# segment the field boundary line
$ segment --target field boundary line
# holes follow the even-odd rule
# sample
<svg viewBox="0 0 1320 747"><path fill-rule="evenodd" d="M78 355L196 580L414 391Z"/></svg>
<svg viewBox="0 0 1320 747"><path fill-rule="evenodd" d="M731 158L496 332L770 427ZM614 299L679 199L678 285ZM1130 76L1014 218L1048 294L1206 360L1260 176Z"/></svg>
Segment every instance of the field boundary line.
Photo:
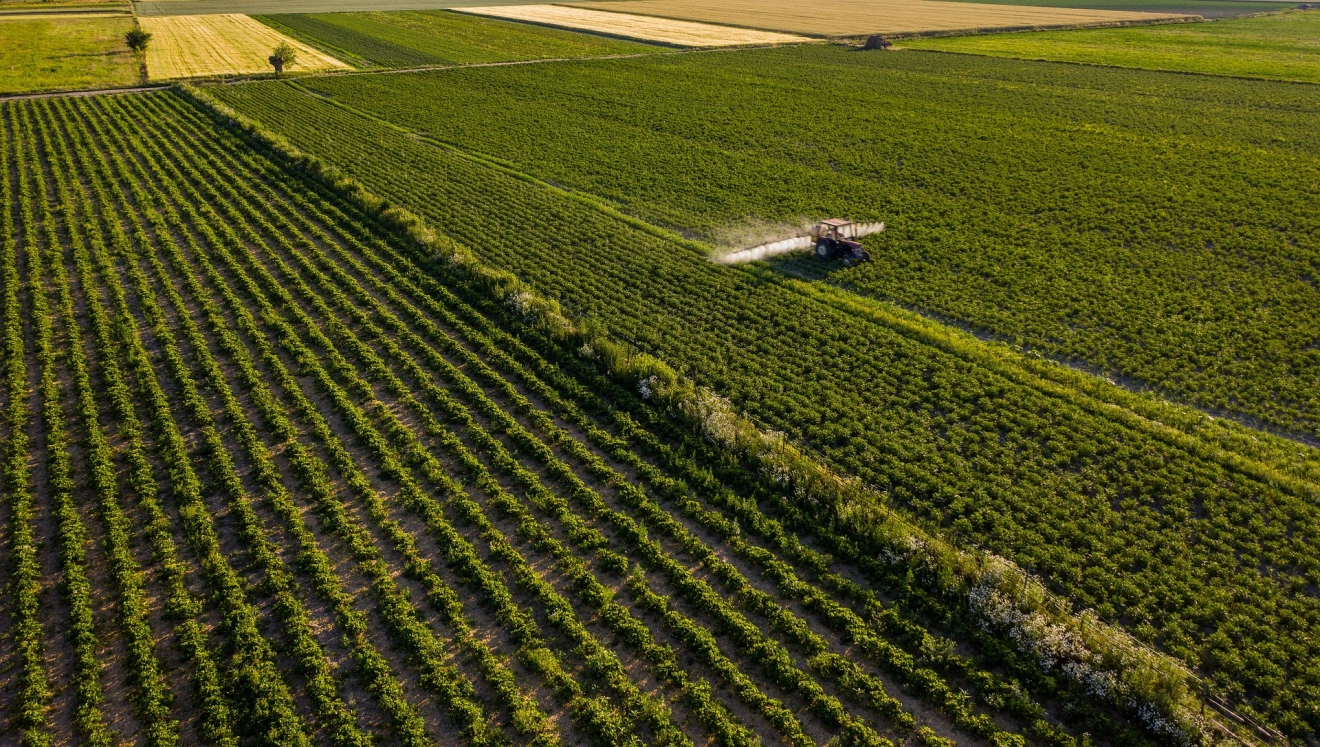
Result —
<svg viewBox="0 0 1320 747"><path fill-rule="evenodd" d="M134 86L127 87L98 89L61 91L35 93L0 95L0 102L67 97L84 97L104 95L119 95L145 93L164 90L170 88L170 83L160 85Z"/></svg>
<svg viewBox="0 0 1320 747"><path fill-rule="evenodd" d="M1078 384L1063 381L1047 372L1034 370L1023 361L1003 360L1003 355L1021 355L1007 352L996 355L990 349L990 344L955 326L894 306L882 301L828 285L803 287L803 282L748 266L739 269L759 279L776 283L810 299L855 316L859 316L962 359L986 367L1012 381L1059 400L1076 404L1086 411L1124 426L1140 429L1170 445L1207 458L1251 478L1290 489L1300 495L1320 499L1320 483L1289 474L1222 444L1219 440L1172 425L1153 410L1174 408L1167 416L1195 414L1205 418L1217 419L1197 408L1172 403L1147 393L1131 392L1096 375L1066 367L1057 373L1082 379ZM388 121L338 100L318 94L292 81L286 81L293 88L408 137L442 149L525 182L548 189L653 236L681 245L707 258L713 251L706 245L626 213L607 200L596 195L555 185L518 169L515 165ZM1288 440L1267 431L1237 424L1253 434ZM1103 397L1095 388L1116 387L1115 397ZM1113 400L1128 398L1138 400L1131 405ZM845 292L850 298L837 297Z"/></svg>

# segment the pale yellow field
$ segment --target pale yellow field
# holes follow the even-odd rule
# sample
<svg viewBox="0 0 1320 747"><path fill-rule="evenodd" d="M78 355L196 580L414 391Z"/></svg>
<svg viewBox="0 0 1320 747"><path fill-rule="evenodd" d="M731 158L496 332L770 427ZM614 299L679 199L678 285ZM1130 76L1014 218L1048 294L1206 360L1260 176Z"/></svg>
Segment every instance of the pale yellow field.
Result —
<svg viewBox="0 0 1320 747"><path fill-rule="evenodd" d="M624 1L573 3L574 7L590 8L712 23L719 23L828 37L988 29L1084 25L1154 20L1178 16L1167 14L917 0L622 0Z"/></svg>
<svg viewBox="0 0 1320 747"><path fill-rule="evenodd" d="M526 21L629 38L684 46L701 47L803 42L809 40L794 35L621 13L552 5L521 5L517 6L468 7L453 9L458 11L513 20ZM611 7L631 3L605 3Z"/></svg>
<svg viewBox="0 0 1320 747"><path fill-rule="evenodd" d="M332 57L289 38L245 15L226 15L141 17L140 22L143 29L154 35L147 51L148 78L155 80L215 75L274 72L267 59L278 43L287 42L298 49L298 60L286 72L311 71L345 68L349 66Z"/></svg>

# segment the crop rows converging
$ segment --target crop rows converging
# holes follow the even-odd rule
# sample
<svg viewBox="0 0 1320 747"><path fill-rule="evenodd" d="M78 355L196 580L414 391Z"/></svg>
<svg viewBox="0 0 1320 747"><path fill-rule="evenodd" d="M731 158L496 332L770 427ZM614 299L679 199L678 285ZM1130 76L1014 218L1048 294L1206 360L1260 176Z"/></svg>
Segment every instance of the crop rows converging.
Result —
<svg viewBox="0 0 1320 747"><path fill-rule="evenodd" d="M848 744L1075 744L1084 728L1143 739L1111 714L1062 698L1047 679L1008 658L962 654L900 597L879 593L873 578L799 540L760 477L738 471L591 368L553 362L488 318L352 204L255 150L176 93L0 103L2 392L4 580L5 733L21 744L435 744Z"/></svg>
<svg viewBox="0 0 1320 747"><path fill-rule="evenodd" d="M645 204L597 186L630 180L664 194L670 182L649 180L644 173L703 173L705 153L664 137L665 121L639 127L612 149L603 144L651 97L657 109L681 109L685 93L716 111L701 127L711 134L751 116L702 97L702 76L729 66L750 76L756 64L731 55L686 55L659 66L651 59L574 63L599 74L595 88L564 84L578 74L560 67L513 81L473 70L223 87L214 95L393 202L413 211L496 267L512 272L539 292L722 394L760 423L809 444L843 474L855 475L955 538L1004 555L1046 578L1055 590L1195 667L1221 688L1299 736L1320 730L1320 548L1315 472L1296 479L1266 452L1238 452L1089 399L1075 391L1044 386L903 327L857 298L768 271L716 265L696 246L619 210ZM707 180L755 200L783 191L785 201L814 199L805 169L786 187L772 171ZM771 66L796 87L841 79L861 55L810 49L812 64ZM729 127L719 147L731 169L757 158L737 149L797 126L779 110L764 116L762 134ZM518 123L491 108L479 123L458 107L413 107L411 101L451 101L437 92L463 89L520 114ZM895 56L884 65L913 67L911 82L964 62ZM1095 72L1080 68L1057 73L1059 87L1076 86L1085 105ZM630 103L613 106L599 87L614 72L627 79ZM1028 72L998 60L1005 106ZM613 112L582 127L575 106ZM676 99L648 81L658 74L683 89ZM695 205L704 193L683 188L670 194ZM627 151L648 169L632 169L616 155ZM562 171L545 166L546 153L558 154ZM571 184L571 194L545 182ZM554 136L529 139L537 128Z"/></svg>

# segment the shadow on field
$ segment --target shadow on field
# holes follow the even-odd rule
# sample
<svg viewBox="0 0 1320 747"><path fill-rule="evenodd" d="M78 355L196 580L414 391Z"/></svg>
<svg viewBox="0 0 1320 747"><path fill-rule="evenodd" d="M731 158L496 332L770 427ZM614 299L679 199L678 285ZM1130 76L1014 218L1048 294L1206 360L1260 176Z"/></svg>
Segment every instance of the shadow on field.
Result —
<svg viewBox="0 0 1320 747"><path fill-rule="evenodd" d="M792 277L807 281L822 281L831 282L837 285L842 278L836 276L846 269L840 262L822 259L809 252L796 252L764 260L765 265L776 271Z"/></svg>

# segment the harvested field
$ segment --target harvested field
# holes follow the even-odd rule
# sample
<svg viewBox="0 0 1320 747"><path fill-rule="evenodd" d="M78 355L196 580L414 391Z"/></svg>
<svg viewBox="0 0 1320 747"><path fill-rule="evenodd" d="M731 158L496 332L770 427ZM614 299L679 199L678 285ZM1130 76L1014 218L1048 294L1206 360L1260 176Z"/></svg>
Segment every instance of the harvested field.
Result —
<svg viewBox="0 0 1320 747"><path fill-rule="evenodd" d="M141 19L141 26L155 37L147 52L147 69L149 79L169 79L216 75L268 72L272 68L266 59L274 47L282 42L290 43L299 50L299 58L288 70L295 72L348 68L346 64L324 53L289 38L245 15L224 15L152 17Z"/></svg>
<svg viewBox="0 0 1320 747"><path fill-rule="evenodd" d="M726 24L817 36L843 37L877 33L900 34L998 29L1082 26L1141 22L1180 17L1172 14L1024 6L939 2L924 0L825 0L809 3L791 0L627 0L574 4L580 8L596 9L710 23Z"/></svg>
<svg viewBox="0 0 1320 747"><path fill-rule="evenodd" d="M611 12L551 5L526 5L522 6L485 6L457 9L463 12L601 33L628 38L685 46L727 46L802 42L808 40L800 36L736 28L679 20L673 20L619 12ZM611 8L632 4L611 2L602 4Z"/></svg>

